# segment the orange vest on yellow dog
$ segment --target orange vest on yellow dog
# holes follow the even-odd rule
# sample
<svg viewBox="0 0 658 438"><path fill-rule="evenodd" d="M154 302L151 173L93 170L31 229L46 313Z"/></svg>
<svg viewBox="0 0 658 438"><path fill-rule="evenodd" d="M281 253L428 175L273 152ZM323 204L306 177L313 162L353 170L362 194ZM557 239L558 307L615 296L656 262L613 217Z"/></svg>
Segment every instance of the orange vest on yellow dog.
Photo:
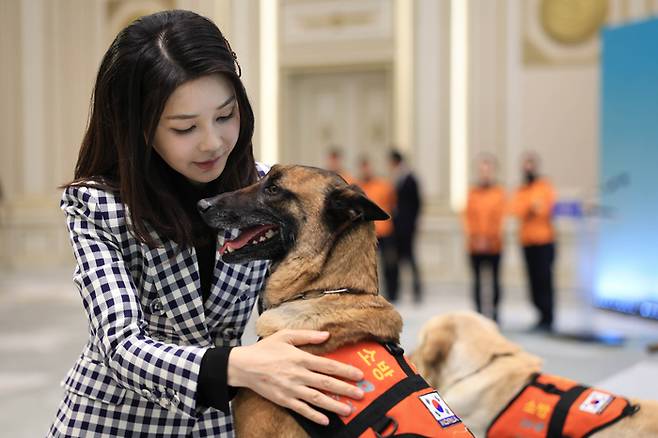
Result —
<svg viewBox="0 0 658 438"><path fill-rule="evenodd" d="M364 342L343 347L323 356L359 367L364 373L364 379L356 384L364 391L364 398L358 401L330 394L332 397L353 407L352 413L345 418L323 411L330 419L330 424L325 427L313 423L298 415L292 414L311 437L347 438L352 437L374 438L402 436L406 437L469 438L473 436L437 393L416 371L412 364L404 357L402 348L395 344L382 344L375 342Z"/></svg>
<svg viewBox="0 0 658 438"><path fill-rule="evenodd" d="M601 390L582 386L573 381L552 375L536 374L532 379L494 420L487 431L487 438L547 438L558 437L583 438L614 423L624 417L635 413L638 408L625 399Z"/></svg>

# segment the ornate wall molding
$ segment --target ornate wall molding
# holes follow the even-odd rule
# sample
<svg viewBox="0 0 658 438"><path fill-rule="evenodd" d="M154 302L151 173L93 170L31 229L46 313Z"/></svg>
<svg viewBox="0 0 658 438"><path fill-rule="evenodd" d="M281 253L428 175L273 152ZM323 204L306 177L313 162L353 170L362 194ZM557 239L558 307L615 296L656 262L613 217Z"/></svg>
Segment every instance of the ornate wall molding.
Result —
<svg viewBox="0 0 658 438"><path fill-rule="evenodd" d="M394 28L395 9L393 0L363 0L358 2L346 0L325 0L309 2L303 2L296 0L286 0L281 2L280 20L280 64L285 67L299 67L375 63L389 61L393 58Z"/></svg>
<svg viewBox="0 0 658 438"><path fill-rule="evenodd" d="M531 65L536 64L543 65L573 63L593 63L597 60L600 44L598 36L599 29L608 22L612 10L608 0L528 0L523 2L523 59L525 64Z"/></svg>
<svg viewBox="0 0 658 438"><path fill-rule="evenodd" d="M357 2L346 0L331 0L308 2L301 2L292 0L282 1L281 28L281 39L283 45L307 44L322 42L334 43L340 41L349 41L353 43L363 40L390 40L393 36L393 3L389 0L361 0Z"/></svg>

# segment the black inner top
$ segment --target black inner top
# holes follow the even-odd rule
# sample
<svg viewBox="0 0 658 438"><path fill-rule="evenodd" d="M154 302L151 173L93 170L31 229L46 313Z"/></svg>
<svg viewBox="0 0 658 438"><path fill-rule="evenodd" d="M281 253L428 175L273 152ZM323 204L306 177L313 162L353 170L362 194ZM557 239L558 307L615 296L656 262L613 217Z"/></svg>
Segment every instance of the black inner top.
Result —
<svg viewBox="0 0 658 438"><path fill-rule="evenodd" d="M211 193L206 185L197 185L183 179L178 185L179 192L178 195L182 205L192 222L194 247L196 252L198 264L202 297L205 302L209 296L214 279L215 255L217 248L217 231L208 226L202 219L197 209L197 202L202 199L216 195L216 193Z"/></svg>

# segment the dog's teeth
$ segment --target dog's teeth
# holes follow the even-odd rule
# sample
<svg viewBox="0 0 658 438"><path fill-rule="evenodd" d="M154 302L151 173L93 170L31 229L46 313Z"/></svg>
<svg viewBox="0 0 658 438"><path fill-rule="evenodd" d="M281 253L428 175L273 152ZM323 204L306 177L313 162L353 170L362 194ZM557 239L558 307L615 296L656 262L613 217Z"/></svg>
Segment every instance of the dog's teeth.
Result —
<svg viewBox="0 0 658 438"><path fill-rule="evenodd" d="M261 236L259 240L261 242L266 241L267 239L267 237L265 236Z"/></svg>
<svg viewBox="0 0 658 438"><path fill-rule="evenodd" d="M272 238L270 237L274 236L274 231L270 229L270 230L267 231L265 235L268 238Z"/></svg>

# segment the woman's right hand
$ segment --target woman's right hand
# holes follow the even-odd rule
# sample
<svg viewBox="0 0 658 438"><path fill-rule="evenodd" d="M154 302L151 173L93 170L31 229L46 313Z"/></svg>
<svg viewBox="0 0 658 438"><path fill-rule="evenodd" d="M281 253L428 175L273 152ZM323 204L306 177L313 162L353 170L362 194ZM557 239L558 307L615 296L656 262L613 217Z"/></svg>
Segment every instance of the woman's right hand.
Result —
<svg viewBox="0 0 658 438"><path fill-rule="evenodd" d="M318 407L345 416L351 414L351 407L334 399L321 391L359 400L364 396L362 390L340 379L358 381L363 378L363 373L358 368L306 352L296 347L301 345L322 343L328 339L330 333L310 330L290 330L286 329L267 337L252 345L232 348L229 358L227 380L229 385L236 387L246 387L277 404L290 409L316 423L326 425L329 421L327 416L313 408Z"/></svg>

